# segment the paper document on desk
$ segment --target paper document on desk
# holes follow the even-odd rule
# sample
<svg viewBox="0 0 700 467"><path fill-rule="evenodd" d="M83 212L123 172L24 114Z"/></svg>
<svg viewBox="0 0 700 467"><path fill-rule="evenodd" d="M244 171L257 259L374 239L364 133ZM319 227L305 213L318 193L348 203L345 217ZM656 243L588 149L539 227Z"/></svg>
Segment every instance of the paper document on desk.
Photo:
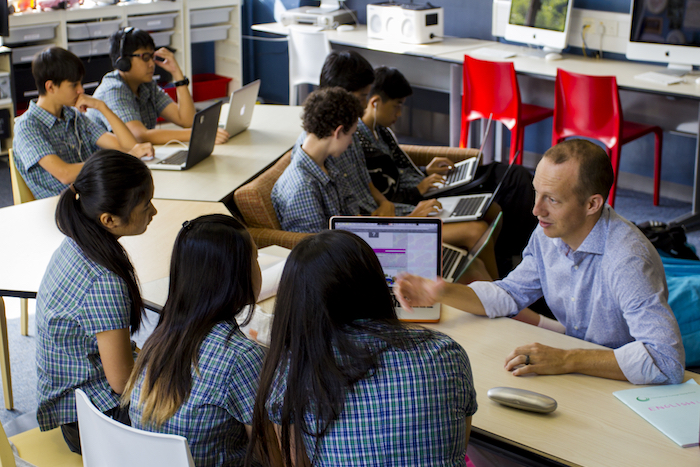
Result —
<svg viewBox="0 0 700 467"><path fill-rule="evenodd" d="M667 436L681 447L690 447L699 445L700 427L700 386L692 379L683 384L656 386L618 391L612 394L620 400Z"/></svg>

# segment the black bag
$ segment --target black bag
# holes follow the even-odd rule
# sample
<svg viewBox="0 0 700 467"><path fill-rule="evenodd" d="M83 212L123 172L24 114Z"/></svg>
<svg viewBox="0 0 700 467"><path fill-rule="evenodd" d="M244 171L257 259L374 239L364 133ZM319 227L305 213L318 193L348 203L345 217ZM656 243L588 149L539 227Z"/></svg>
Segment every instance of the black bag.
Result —
<svg viewBox="0 0 700 467"><path fill-rule="evenodd" d="M649 221L638 224L637 226L657 249L662 251L675 258L695 260L700 260L695 252L688 246L685 228L681 225L669 225L665 223L657 221Z"/></svg>

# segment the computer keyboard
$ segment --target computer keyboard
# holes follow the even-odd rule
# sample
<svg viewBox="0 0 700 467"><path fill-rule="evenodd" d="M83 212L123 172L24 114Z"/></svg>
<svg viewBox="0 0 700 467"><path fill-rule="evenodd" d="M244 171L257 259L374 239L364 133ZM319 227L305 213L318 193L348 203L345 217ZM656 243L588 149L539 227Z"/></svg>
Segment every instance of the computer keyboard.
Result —
<svg viewBox="0 0 700 467"><path fill-rule="evenodd" d="M636 79L663 85L670 85L684 82L682 77L681 77L655 72L646 72L633 77Z"/></svg>
<svg viewBox="0 0 700 467"><path fill-rule="evenodd" d="M478 55L482 57L492 58L499 59L505 59L514 57L518 54L514 52L492 47L482 47L473 51L468 55Z"/></svg>
<svg viewBox="0 0 700 467"><path fill-rule="evenodd" d="M458 203L454 210L449 217L459 217L469 215L474 215L483 201L485 196L489 196L488 194L483 196L474 196L466 198L462 198Z"/></svg>
<svg viewBox="0 0 700 467"><path fill-rule="evenodd" d="M186 162L188 152L187 150L178 151L178 152L159 162L159 164L168 165L181 165Z"/></svg>
<svg viewBox="0 0 700 467"><path fill-rule="evenodd" d="M471 173L473 164L474 162L470 160L469 162L456 166L448 175L446 179L446 183L447 185L461 181L466 178L467 174Z"/></svg>

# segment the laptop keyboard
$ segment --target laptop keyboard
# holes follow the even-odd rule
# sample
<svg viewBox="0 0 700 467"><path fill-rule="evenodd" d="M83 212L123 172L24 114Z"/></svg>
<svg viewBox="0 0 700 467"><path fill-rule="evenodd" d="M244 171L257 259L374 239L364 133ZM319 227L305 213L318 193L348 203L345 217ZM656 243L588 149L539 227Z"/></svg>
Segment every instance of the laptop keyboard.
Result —
<svg viewBox="0 0 700 467"><path fill-rule="evenodd" d="M482 196L475 196L466 198L462 198L458 203L454 210L449 217L458 217L475 215L482 203L485 197L491 195L484 195Z"/></svg>
<svg viewBox="0 0 700 467"><path fill-rule="evenodd" d="M441 277L447 277L454 265L460 257L460 253L454 249L443 247L442 248L443 261L442 272Z"/></svg>
<svg viewBox="0 0 700 467"><path fill-rule="evenodd" d="M446 179L446 184L448 185L454 183L459 182L465 179L471 172L474 161L470 161L470 162L462 165L456 166L448 175Z"/></svg>
<svg viewBox="0 0 700 467"><path fill-rule="evenodd" d="M183 150L176 153L161 161L157 164L170 165L181 165L186 162L187 158L188 150Z"/></svg>

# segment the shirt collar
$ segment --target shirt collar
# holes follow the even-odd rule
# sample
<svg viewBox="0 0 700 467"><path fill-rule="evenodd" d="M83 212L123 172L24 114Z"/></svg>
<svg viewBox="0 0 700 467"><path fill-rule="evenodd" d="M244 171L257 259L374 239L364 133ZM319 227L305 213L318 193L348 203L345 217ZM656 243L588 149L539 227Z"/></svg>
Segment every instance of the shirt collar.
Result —
<svg viewBox="0 0 700 467"><path fill-rule="evenodd" d="M609 227L609 223L611 212L611 207L606 204L603 208L602 212L598 220L592 229L576 251L575 253L580 253L603 254L605 250L605 245ZM558 237L556 241L562 250L566 252L571 248Z"/></svg>
<svg viewBox="0 0 700 467"><path fill-rule="evenodd" d="M332 155L326 159L325 166L328 171L327 175L306 152L302 149L301 144L295 147L293 158L299 157L299 165L325 186L333 181L337 174L337 170Z"/></svg>
<svg viewBox="0 0 700 467"><path fill-rule="evenodd" d="M31 101L29 106L28 113L33 116L37 120L48 128L50 128L57 124L60 124L62 121L67 123L72 121L76 116L76 111L73 107L63 106L63 118L59 119L51 113L38 105L35 101Z"/></svg>
<svg viewBox="0 0 700 467"><path fill-rule="evenodd" d="M151 94L151 89L147 83L140 83L138 90L138 95L135 95L135 98L139 100L146 100L150 98ZM123 83L130 91L131 89L123 78L118 70L114 70L114 71L110 73L111 77L116 80Z"/></svg>

